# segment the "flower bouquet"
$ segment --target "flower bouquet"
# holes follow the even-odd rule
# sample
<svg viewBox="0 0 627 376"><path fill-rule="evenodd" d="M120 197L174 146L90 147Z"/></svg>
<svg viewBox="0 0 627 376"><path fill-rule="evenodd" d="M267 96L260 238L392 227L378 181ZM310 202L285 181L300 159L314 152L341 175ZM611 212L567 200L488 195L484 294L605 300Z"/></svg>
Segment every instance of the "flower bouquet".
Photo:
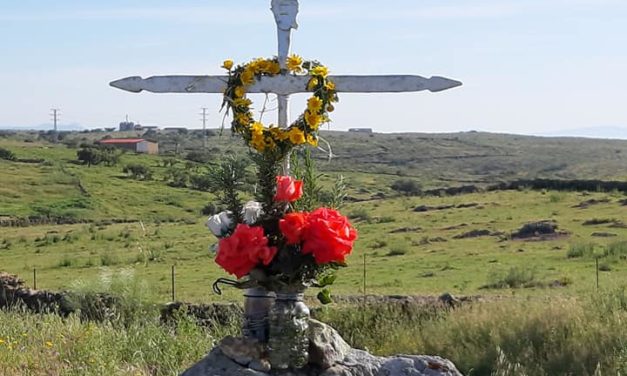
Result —
<svg viewBox="0 0 627 376"><path fill-rule="evenodd" d="M219 292L218 283L227 283L240 288L258 288L275 293L276 299L265 322L269 322L269 343L272 367L302 366L307 353L307 343L303 341L308 310L301 300L305 289L311 286L324 288L335 281L334 270L345 265L346 258L351 252L358 234L346 218L337 211L337 200L331 200L331 205L319 205L320 193L309 152L305 152L305 168L301 168L295 153L305 146L318 147L318 129L321 123L328 120L328 113L334 110L332 103L338 101L334 83L327 78L328 69L315 61L305 61L293 54L281 65L277 59L256 59L249 63L235 67L231 60L225 61L223 67L230 73L223 104L233 115L232 132L241 136L249 147L256 169L255 200L244 204L240 201L237 188L242 184L245 166L234 162L225 162L213 175L220 199L229 209L208 218L207 227L219 238L215 261L226 271L236 277L237 281L220 278L214 285L214 290ZM246 98L246 89L262 77L278 74L308 75L307 89L312 92L305 110L294 123L286 127L266 126L254 120L251 110L252 101ZM317 295L324 304L330 301L330 292L326 288ZM290 159L292 163L292 172L296 177L290 176ZM258 339L265 341L264 334Z"/></svg>

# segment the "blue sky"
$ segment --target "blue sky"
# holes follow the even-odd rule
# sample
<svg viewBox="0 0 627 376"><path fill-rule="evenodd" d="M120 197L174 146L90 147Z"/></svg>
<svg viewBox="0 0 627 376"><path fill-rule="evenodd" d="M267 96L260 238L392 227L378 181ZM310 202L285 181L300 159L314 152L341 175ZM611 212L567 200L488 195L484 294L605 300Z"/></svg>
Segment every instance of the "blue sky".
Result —
<svg viewBox="0 0 627 376"><path fill-rule="evenodd" d="M371 127L378 131L450 132L475 129L498 132L537 134L567 129L627 125L627 2L623 0L404 0L387 1L361 0L301 0L298 30L293 33L293 51L306 58L317 58L338 74L398 74L440 75L460 80L465 86L441 93L371 94L344 94L333 115L332 128ZM276 52L275 27L268 0L194 1L138 1L0 0L0 104L0 126L32 126L49 122L49 108L62 108L61 124L77 123L87 127L115 126L128 114L130 119L148 125L200 127L199 107L209 107L209 127L221 126L220 95L157 94L132 94L108 87L108 82L124 76L166 74L221 74L220 63L227 57L241 63L258 56L273 56ZM301 112L305 97L297 96L292 102L292 116Z"/></svg>

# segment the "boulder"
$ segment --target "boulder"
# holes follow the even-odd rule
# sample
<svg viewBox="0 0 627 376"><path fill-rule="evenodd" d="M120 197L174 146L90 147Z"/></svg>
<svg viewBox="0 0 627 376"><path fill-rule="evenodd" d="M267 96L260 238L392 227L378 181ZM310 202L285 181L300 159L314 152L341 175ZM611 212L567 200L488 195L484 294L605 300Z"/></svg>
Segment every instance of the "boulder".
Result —
<svg viewBox="0 0 627 376"><path fill-rule="evenodd" d="M335 329L328 325L314 319L310 319L309 324L309 363L318 366L323 369L329 368L346 357L351 348L343 339Z"/></svg>
<svg viewBox="0 0 627 376"><path fill-rule="evenodd" d="M380 357L374 356L365 351L353 349L349 351L342 361L327 369L323 370L313 365L309 365L299 370L277 371L278 372L268 371L264 372L243 366L235 362L224 354L217 346L202 360L181 374L181 376L271 376L275 375L286 376L463 376L450 361L436 356L410 355L402 355L390 357Z"/></svg>
<svg viewBox="0 0 627 376"><path fill-rule="evenodd" d="M231 337L227 337L202 360L184 372L181 376L270 376L274 375L289 376L462 376L451 361L435 356L413 355L401 355L389 357L379 357L362 350L352 349L332 327L316 320L311 319L309 335L310 345L309 351L310 357L309 364L300 370L286 370L272 371L262 345L254 340Z"/></svg>

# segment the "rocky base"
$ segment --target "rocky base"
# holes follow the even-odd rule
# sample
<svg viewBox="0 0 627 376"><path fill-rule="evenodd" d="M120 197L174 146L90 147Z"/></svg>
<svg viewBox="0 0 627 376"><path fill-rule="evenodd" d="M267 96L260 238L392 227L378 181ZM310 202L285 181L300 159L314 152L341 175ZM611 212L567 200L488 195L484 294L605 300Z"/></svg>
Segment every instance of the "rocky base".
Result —
<svg viewBox="0 0 627 376"><path fill-rule="evenodd" d="M390 357L378 357L361 350L351 348L332 327L315 320L310 320L309 344L309 364L304 368L297 370L272 370L264 346L254 340L243 338L227 337L202 360L182 374L182 376L267 376L273 375L294 376L454 376L461 375L452 362L437 356L411 355L402 355Z"/></svg>
<svg viewBox="0 0 627 376"><path fill-rule="evenodd" d="M272 375L293 376L457 376L461 374L450 361L436 356L410 355L403 355L391 357L378 357L361 350L351 349L345 357L330 368L324 369L314 365L309 365L299 370L277 371L262 371L240 365L225 355L217 346L212 350L208 356L182 374L184 376L268 376Z"/></svg>

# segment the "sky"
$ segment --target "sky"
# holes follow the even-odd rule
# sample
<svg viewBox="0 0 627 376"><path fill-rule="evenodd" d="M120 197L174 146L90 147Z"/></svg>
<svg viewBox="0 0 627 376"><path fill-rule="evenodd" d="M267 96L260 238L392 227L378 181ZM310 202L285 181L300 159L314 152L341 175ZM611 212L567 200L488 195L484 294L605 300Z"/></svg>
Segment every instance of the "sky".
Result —
<svg viewBox="0 0 627 376"><path fill-rule="evenodd" d="M438 75L462 81L463 86L439 93L424 92L391 94L342 94L332 118L331 129L344 130L353 127L370 127L379 132L450 132L476 130L507 133L536 134L558 133L567 129L627 126L627 0L300 0L299 27L292 35L292 51L308 59L316 59L327 65L334 74L415 74L427 77ZM50 123L50 108L60 108L60 126L76 124L86 128L114 127L128 115L129 119L148 126L201 128L200 107L208 107L208 128L221 127L220 94L132 94L108 86L109 82L126 76L172 74L223 74L222 61L229 58L240 64L256 57L270 57L276 54L276 28L268 0L193 1L81 0L0 0L0 127L30 127ZM303 111L305 95L298 95L290 102L292 119ZM262 96L253 96L260 109Z"/></svg>

